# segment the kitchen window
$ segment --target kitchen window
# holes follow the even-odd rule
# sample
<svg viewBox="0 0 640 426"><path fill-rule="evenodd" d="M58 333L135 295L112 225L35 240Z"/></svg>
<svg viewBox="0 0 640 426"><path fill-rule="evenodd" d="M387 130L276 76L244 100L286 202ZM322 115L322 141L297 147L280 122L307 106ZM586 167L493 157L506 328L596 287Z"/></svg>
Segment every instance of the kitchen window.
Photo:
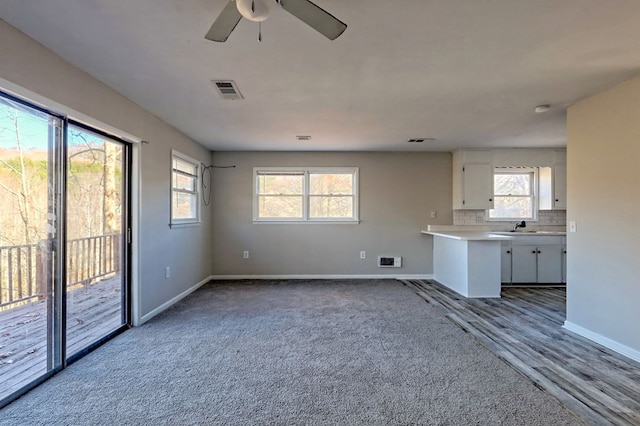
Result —
<svg viewBox="0 0 640 426"><path fill-rule="evenodd" d="M535 169L515 169L507 168L505 169L497 169L494 173L494 208L489 211L489 219L494 220L537 220L536 187L536 174Z"/></svg>
<svg viewBox="0 0 640 426"><path fill-rule="evenodd" d="M254 168L254 212L253 217L255 222L358 222L358 199L357 195L358 181L358 168L314 168L310 169L292 168Z"/></svg>
<svg viewBox="0 0 640 426"><path fill-rule="evenodd" d="M171 197L171 226L193 224L200 222L200 209L199 196L200 176L199 172L201 164L197 161L172 149L172 174Z"/></svg>

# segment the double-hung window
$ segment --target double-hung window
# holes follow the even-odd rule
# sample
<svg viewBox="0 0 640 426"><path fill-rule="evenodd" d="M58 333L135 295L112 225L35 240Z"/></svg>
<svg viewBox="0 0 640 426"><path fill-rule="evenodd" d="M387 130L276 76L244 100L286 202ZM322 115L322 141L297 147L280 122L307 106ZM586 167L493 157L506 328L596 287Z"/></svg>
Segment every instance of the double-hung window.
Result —
<svg viewBox="0 0 640 426"><path fill-rule="evenodd" d="M358 222L358 200L357 196L358 180L358 168L254 168L254 221L305 222Z"/></svg>
<svg viewBox="0 0 640 426"><path fill-rule="evenodd" d="M172 175L171 198L171 225L191 224L200 222L199 188L200 184L200 163L197 161L172 149Z"/></svg>
<svg viewBox="0 0 640 426"><path fill-rule="evenodd" d="M504 169L497 169L494 173L494 208L489 211L489 218L495 220L509 220L522 219L535 220L537 216L536 193L536 176L535 169L528 169L506 168Z"/></svg>

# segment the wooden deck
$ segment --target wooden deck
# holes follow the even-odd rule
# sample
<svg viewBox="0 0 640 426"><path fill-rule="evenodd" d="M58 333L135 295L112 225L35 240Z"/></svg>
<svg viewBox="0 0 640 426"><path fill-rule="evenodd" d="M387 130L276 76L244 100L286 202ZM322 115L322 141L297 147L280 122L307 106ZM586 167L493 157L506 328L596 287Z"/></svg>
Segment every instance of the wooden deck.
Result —
<svg viewBox="0 0 640 426"><path fill-rule="evenodd" d="M467 299L434 282L415 280L402 280L406 285L413 287L417 294L430 303L447 310L447 317L476 338L495 354L556 398L566 407L578 415L587 423L597 425L640 425L640 364L589 340L562 329L565 318L566 293L564 288L502 288L502 299Z"/></svg>
<svg viewBox="0 0 640 426"><path fill-rule="evenodd" d="M4 398L47 372L47 303L43 300L0 312L0 399ZM121 292L120 277L105 280L70 291L67 295L67 356L74 354L121 326Z"/></svg>

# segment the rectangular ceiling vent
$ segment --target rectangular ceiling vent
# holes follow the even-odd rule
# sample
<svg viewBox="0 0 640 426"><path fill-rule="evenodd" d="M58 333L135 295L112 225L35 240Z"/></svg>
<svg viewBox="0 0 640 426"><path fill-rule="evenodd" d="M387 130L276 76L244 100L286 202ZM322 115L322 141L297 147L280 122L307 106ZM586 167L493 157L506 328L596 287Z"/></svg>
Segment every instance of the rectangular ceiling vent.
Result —
<svg viewBox="0 0 640 426"><path fill-rule="evenodd" d="M435 138L412 138L407 140L408 143L417 143L430 142L434 142L435 140Z"/></svg>
<svg viewBox="0 0 640 426"><path fill-rule="evenodd" d="M243 98L235 82L231 80L212 80L212 82L223 99L230 100L238 100Z"/></svg>

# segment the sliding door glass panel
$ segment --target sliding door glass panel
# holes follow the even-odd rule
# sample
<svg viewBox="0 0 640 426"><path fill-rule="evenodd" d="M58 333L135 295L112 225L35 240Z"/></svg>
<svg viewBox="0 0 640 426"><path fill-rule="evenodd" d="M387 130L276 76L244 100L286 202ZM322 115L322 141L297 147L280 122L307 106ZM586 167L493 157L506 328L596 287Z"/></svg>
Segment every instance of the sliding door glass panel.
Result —
<svg viewBox="0 0 640 426"><path fill-rule="evenodd" d="M56 234L58 207L56 203L59 194L58 165L56 159L62 146L62 123L60 119L17 102L0 93L0 401L62 364L59 354L55 347L55 342L60 340L59 316L59 292L54 291Z"/></svg>
<svg viewBox="0 0 640 426"><path fill-rule="evenodd" d="M67 200L66 207L67 239L66 252L67 256L66 309L66 356L71 356L96 342L125 324L125 288L126 280L124 256L125 245L123 232L126 214L126 198L125 183L126 179L125 144L69 124L67 134Z"/></svg>

